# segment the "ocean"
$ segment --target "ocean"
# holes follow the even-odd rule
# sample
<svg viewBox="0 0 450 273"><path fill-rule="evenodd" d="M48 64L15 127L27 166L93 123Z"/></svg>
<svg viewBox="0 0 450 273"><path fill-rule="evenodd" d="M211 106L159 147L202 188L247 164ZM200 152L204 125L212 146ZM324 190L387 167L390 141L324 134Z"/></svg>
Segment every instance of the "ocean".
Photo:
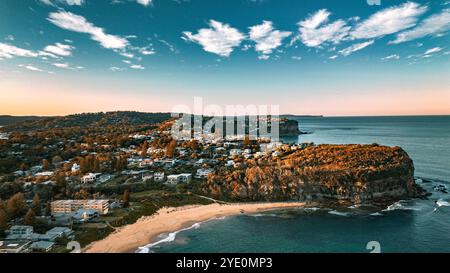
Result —
<svg viewBox="0 0 450 273"><path fill-rule="evenodd" d="M239 215L195 224L190 228L171 234L161 234L158 242L149 245L149 252L166 253L196 253L200 252L223 253L237 252L244 253L265 253L269 252L292 253L358 253L371 252L371 245L376 245L381 252L396 253L421 252L450 252L450 195L445 192L450 190L450 116L411 116L407 117L344 117L298 118L300 129L308 134L293 138L282 139L287 142L305 142L343 144L366 144L375 143L391 146L399 146L406 150L415 163L415 175L419 184L432 194L428 200L404 200L393 204L387 208L353 207L339 209L325 208L296 209L272 211L255 215Z"/></svg>

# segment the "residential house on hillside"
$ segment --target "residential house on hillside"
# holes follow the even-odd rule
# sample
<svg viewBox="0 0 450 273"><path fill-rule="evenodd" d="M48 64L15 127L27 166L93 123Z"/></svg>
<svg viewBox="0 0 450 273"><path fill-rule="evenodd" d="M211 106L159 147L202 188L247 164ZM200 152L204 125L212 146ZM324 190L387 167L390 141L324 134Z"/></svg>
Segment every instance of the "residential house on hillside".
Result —
<svg viewBox="0 0 450 273"><path fill-rule="evenodd" d="M169 175L168 174L167 179L166 184L173 185L175 185L179 183L184 183L188 182L192 180L192 174L184 173L185 174Z"/></svg>

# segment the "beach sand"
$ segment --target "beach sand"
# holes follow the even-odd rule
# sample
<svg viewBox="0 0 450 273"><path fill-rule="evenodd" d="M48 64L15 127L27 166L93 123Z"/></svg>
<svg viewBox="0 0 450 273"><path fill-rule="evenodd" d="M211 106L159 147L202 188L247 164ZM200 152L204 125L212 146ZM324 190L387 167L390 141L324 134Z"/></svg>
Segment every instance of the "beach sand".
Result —
<svg viewBox="0 0 450 273"><path fill-rule="evenodd" d="M120 253L133 252L139 248L153 242L159 234L174 232L187 227L193 223L199 223L214 218L235 215L244 213L249 214L275 209L303 207L306 203L294 202L279 202L277 203L238 203L226 204L194 205L175 208L163 208L153 215L141 218L135 223L119 228L104 239L94 242L87 246L83 251L87 253Z"/></svg>

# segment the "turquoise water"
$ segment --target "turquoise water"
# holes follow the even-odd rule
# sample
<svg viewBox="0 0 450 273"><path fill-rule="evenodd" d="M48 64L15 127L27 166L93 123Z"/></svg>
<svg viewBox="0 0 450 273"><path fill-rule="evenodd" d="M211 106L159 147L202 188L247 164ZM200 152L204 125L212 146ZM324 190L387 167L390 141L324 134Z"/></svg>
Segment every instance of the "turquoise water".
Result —
<svg viewBox="0 0 450 273"><path fill-rule="evenodd" d="M398 202L387 208L360 207L335 210L325 208L305 210L301 209L270 212L250 216L242 215L213 220L195 225L186 230L171 234L162 234L159 242L146 249L152 252L308 252L370 252L365 247L370 240L379 242L382 252L450 252L450 219L449 194L434 190L439 185L450 189L450 126L450 117L369 117L321 118L299 118L301 130L311 133L294 139L284 139L291 142L340 143L376 143L392 146L401 146L407 151L414 161L416 169L416 176L425 180L417 180L424 188L433 193L429 200L414 200ZM437 211L435 201L442 205Z"/></svg>

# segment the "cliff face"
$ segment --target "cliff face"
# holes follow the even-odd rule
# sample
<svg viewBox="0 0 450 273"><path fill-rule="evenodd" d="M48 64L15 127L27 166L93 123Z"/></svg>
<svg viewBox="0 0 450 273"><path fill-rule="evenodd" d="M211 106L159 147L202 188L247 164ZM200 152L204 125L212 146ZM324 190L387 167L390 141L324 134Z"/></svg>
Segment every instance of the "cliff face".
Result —
<svg viewBox="0 0 450 273"><path fill-rule="evenodd" d="M413 163L405 151L398 147L387 147L375 145L318 145L295 151L285 151L285 155L276 159L269 156L256 160L245 161L247 168L229 170L225 169L219 170L216 175L210 176L203 187L203 191L217 198L236 200L282 201L287 200L343 200L354 203L377 201L390 201L408 197L416 197L421 195L421 190L415 183L413 178L414 170Z"/></svg>
<svg viewBox="0 0 450 273"><path fill-rule="evenodd" d="M299 125L297 121L295 120L282 119L280 123L279 130L280 128L280 136L295 136L303 133L299 130Z"/></svg>

